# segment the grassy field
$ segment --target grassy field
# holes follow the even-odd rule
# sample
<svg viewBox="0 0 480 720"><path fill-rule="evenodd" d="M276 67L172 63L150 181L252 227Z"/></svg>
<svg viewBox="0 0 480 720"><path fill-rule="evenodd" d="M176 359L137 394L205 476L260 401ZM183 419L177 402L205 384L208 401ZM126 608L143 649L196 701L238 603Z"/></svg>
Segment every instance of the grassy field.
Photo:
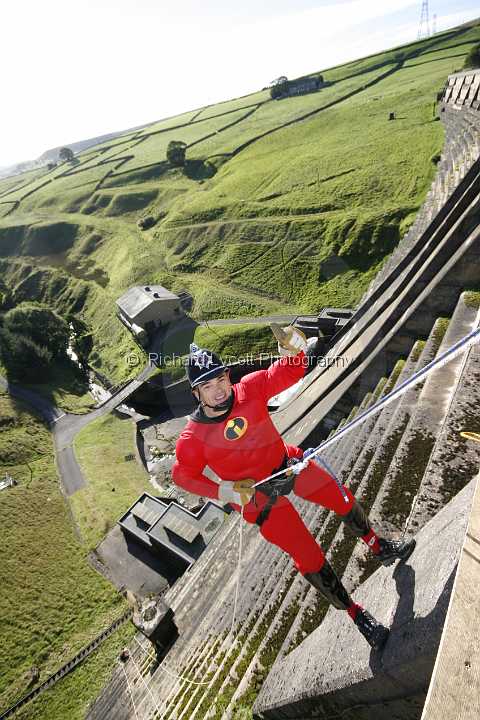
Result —
<svg viewBox="0 0 480 720"><path fill-rule="evenodd" d="M15 299L29 294L53 304L60 313L74 309L91 330L95 341L90 362L116 383L132 373L123 360L136 346L115 317L115 299L132 284L157 281L174 290L187 289L195 296L194 316L198 319L284 312L314 312L324 305L354 306L412 222L435 174L435 159L443 145L443 126L435 117L434 101L448 74L461 67L470 48L480 40L479 25L450 31L341 66L320 70L329 85L316 93L272 102L266 90L168 118L85 151L72 163L63 163L49 172L25 174L20 185L9 178L0 182L0 268ZM171 168L165 160L166 145L173 139L188 143L186 168ZM140 232L136 221L147 213L158 220L149 231ZM389 112L396 112L396 121L388 122Z"/></svg>
<svg viewBox="0 0 480 720"><path fill-rule="evenodd" d="M221 355L224 360L228 357L239 360L247 355L257 355L261 353L277 352L277 344L269 325L249 324L239 324L235 325L201 326L196 329L194 340L199 347L205 347Z"/></svg>
<svg viewBox="0 0 480 720"><path fill-rule="evenodd" d="M315 312L324 305L354 306L415 218L435 174L435 160L443 145L443 128L435 113L435 98L450 73L462 67L465 56L480 39L479 25L452 31L320 72L330 84L317 93L272 102L266 90L167 118L82 152L74 161L0 180L0 275L14 304L33 299L46 303L64 317L72 313L82 320L94 340L89 362L116 383L136 374L124 358L138 347L115 315L115 300L132 284L159 283L174 291L189 290L194 298L194 319ZM124 456L133 451L133 425L112 415L98 420L79 434L74 449L89 485L66 502L60 490L48 428L21 404L0 393L0 477L8 470L20 484L1 493L0 602L0 708L6 707L27 690L29 669L39 666L42 680L87 643L125 609L125 601L87 563L87 554L140 492L151 489L145 471ZM82 720L88 704L105 684L118 651L133 633L126 625L78 670L17 715L20 720ZM199 327L195 340L227 356L276 349L269 327L253 325ZM35 388L65 409L84 411L91 400L73 375L59 370L53 383ZM171 168L164 157L169 140L181 140L188 143L185 168ZM142 232L136 222L147 214L157 221L151 229Z"/></svg>
<svg viewBox="0 0 480 720"><path fill-rule="evenodd" d="M119 518L138 497L144 491L152 492L153 488L144 469L140 467L136 460L124 460L126 456L134 453L134 425L130 419L120 419L112 414L94 420L76 436L74 444L76 458L87 481L87 486L75 493L70 500L73 515L88 549L93 549L103 538Z"/></svg>
<svg viewBox="0 0 480 720"><path fill-rule="evenodd" d="M34 665L40 669L40 681L44 679L89 642L125 610L126 602L100 575L90 568L86 558L88 547L80 541L71 518L70 510L60 490L54 462L52 442L48 428L23 405L0 393L0 477L7 471L19 481L18 486L1 492L0 517L2 540L0 548L0 635L2 646L0 657L0 708L5 708L28 690L28 672ZM65 708L76 706L68 718L82 718L86 706L109 676L111 654L118 645L119 638L112 638L108 646L68 680L62 681L46 698L26 707L18 717L39 720L65 720Z"/></svg>

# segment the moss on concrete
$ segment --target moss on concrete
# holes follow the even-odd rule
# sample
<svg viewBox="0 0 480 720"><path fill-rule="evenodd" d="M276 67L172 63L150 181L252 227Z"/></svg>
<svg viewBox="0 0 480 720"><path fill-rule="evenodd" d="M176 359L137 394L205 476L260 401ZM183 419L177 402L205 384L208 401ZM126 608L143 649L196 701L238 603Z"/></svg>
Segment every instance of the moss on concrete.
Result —
<svg viewBox="0 0 480 720"><path fill-rule="evenodd" d="M396 363L392 372L384 387L383 396L387 395L395 386L402 370L405 364L405 360L400 358Z"/></svg>
<svg viewBox="0 0 480 720"><path fill-rule="evenodd" d="M431 336L433 343L433 349L435 353L437 352L448 328L450 322L450 318L445 318L441 317L443 318L438 318L436 322L432 331Z"/></svg>
<svg viewBox="0 0 480 720"><path fill-rule="evenodd" d="M422 340L418 340L414 345L411 352L410 357L413 362L417 362L425 346L425 341Z"/></svg>
<svg viewBox="0 0 480 720"><path fill-rule="evenodd" d="M476 309L480 309L480 291L470 291L464 293L464 299L465 305L469 308Z"/></svg>
<svg viewBox="0 0 480 720"><path fill-rule="evenodd" d="M417 428L413 430L407 442L401 464L396 470L388 491L381 505L381 515L398 527L402 527L410 512L413 499L419 489L435 443L435 436L428 431Z"/></svg>

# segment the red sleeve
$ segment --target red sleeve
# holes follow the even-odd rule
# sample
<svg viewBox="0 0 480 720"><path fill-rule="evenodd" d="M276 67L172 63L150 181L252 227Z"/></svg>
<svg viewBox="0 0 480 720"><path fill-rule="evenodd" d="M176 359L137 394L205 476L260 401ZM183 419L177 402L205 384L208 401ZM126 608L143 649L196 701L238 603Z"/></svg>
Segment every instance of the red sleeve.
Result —
<svg viewBox="0 0 480 720"><path fill-rule="evenodd" d="M206 463L204 458L201 444L195 438L191 437L183 438L181 435L176 444L176 460L172 469L172 478L174 483L191 493L213 499L218 499L218 484L204 475L203 473Z"/></svg>
<svg viewBox="0 0 480 720"><path fill-rule="evenodd" d="M280 358L271 364L268 369L254 372L244 376L240 382L246 386L250 390L260 393L265 401L281 392L294 384L304 377L307 364L307 360L304 352L300 351L296 356L285 356Z"/></svg>

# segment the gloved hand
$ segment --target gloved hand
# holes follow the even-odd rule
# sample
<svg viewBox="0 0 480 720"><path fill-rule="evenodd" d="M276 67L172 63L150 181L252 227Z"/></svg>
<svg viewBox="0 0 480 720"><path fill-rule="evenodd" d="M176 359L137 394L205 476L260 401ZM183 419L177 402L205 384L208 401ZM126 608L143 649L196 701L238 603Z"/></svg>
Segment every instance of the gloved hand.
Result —
<svg viewBox="0 0 480 720"><path fill-rule="evenodd" d="M252 487L256 481L248 478L236 481L222 481L219 486L218 497L219 500L225 503L234 503L243 506L249 503L255 492L255 488Z"/></svg>
<svg viewBox="0 0 480 720"><path fill-rule="evenodd" d="M291 325L283 328L279 325L275 323L271 323L270 326L278 342L278 346L279 354L283 356L295 356L302 350L305 352L307 348L307 341L304 333Z"/></svg>

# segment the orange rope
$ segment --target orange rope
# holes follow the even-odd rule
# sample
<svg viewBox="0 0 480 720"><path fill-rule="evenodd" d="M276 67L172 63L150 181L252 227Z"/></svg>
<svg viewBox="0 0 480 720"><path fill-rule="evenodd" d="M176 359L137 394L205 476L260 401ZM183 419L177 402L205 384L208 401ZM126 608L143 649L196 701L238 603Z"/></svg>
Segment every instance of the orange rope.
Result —
<svg viewBox="0 0 480 720"><path fill-rule="evenodd" d="M461 433L460 431L460 436L468 440L472 440L480 443L480 433L476 433L472 432L462 431Z"/></svg>

